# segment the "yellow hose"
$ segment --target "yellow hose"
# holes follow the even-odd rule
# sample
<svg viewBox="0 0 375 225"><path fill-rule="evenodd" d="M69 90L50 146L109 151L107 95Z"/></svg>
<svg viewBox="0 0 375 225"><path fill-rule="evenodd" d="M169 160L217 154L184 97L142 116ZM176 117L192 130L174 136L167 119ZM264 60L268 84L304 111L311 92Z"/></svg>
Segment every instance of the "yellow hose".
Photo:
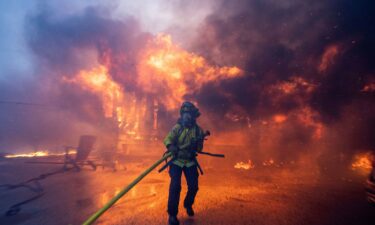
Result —
<svg viewBox="0 0 375 225"><path fill-rule="evenodd" d="M93 223L113 205L130 190L138 183L148 174L160 164L165 160L172 155L171 153L167 153L150 167L146 170L121 191L105 205L95 213L86 220L83 224L84 225L90 225Z"/></svg>

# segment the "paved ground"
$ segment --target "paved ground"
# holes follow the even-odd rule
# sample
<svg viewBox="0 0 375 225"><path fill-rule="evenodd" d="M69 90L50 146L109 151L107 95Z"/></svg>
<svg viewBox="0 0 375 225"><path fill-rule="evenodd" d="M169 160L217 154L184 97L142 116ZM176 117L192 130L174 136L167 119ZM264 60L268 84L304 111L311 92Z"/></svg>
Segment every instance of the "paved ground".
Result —
<svg viewBox="0 0 375 225"><path fill-rule="evenodd" d="M343 224L375 224L375 207L369 205L365 200L363 188L364 174L349 171L327 175L313 169L306 169L302 170L297 167L284 166L280 167L259 167L249 170L240 170L233 168L233 163L219 164L220 168L213 170L214 164L203 160L202 165L205 169L205 175L200 177L200 187L195 206L196 215L193 219L189 219L181 207L179 218L183 224L252 224L256 225ZM17 215L9 217L3 216L10 206L33 196L33 193L25 189L19 189L0 192L0 224L39 225L52 225L80 224L92 213L100 207L140 173L144 169L153 162L154 158L144 160L135 160L127 165L127 169L116 172L99 169L95 172L88 169L78 172L70 172L53 176L41 181L45 194L40 198L23 206ZM96 224L166 224L167 219L166 206L168 184L168 172L159 173L153 172L123 198L100 219ZM0 183L15 183L38 175L43 172L57 170L59 165L38 165L26 164L21 160L1 160L0 165ZM186 186L183 185L182 193L186 193Z"/></svg>

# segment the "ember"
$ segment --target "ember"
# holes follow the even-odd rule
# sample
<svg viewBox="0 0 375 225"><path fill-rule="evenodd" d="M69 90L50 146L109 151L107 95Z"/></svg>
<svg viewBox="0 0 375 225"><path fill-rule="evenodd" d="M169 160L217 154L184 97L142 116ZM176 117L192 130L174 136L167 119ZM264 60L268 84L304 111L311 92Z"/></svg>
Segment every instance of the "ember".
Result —
<svg viewBox="0 0 375 225"><path fill-rule="evenodd" d="M247 164L246 162L237 162L234 166L234 168L239 169L249 170L254 168L255 166L252 162L251 160L248 160Z"/></svg>
<svg viewBox="0 0 375 225"><path fill-rule="evenodd" d="M367 172L365 173L369 173L372 167L372 162L373 156L371 152L366 152L368 153L360 153L354 156L353 162L351 165L351 169L354 170L361 170Z"/></svg>
<svg viewBox="0 0 375 225"><path fill-rule="evenodd" d="M267 160L262 163L264 167L265 166L269 166L274 165L275 161L272 159L268 159L270 160Z"/></svg>

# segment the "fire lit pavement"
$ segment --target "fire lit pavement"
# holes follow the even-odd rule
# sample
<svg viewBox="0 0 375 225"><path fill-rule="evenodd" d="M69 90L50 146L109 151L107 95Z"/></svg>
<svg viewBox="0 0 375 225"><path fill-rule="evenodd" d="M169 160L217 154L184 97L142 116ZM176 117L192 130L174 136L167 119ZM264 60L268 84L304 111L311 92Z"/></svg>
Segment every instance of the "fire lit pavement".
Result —
<svg viewBox="0 0 375 225"><path fill-rule="evenodd" d="M374 224L375 218L374 208L366 202L363 189L363 182L366 178L366 174L350 169L338 176L325 175L314 166L304 167L297 165L280 165L270 160L258 165L250 161L233 163L230 158L223 161L210 159L201 157L201 163L205 172L204 176L200 176L200 188L195 205L196 217L188 218L181 203L179 217L182 224L321 224ZM109 169L93 171L86 169L80 172L69 172L50 177L41 181L45 194L41 198L22 206L21 212L15 216L5 217L4 214L11 205L31 197L32 193L24 189L17 189L0 193L1 224L80 224L109 200L146 168L158 157L154 156L140 161L133 161L126 165L126 169L113 172ZM167 170L160 174L154 171L110 209L98 220L96 224L166 224L167 218L166 207L169 179ZM16 183L47 171L58 169L57 165L35 165L25 164L23 158L0 160L0 177L1 183ZM183 179L182 199L186 191L186 185Z"/></svg>

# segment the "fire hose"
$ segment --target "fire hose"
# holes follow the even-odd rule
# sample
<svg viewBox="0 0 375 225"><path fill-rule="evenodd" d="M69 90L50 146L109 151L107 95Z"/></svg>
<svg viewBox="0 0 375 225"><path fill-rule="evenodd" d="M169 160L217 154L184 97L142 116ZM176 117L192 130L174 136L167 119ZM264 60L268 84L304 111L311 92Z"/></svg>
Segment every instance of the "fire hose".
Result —
<svg viewBox="0 0 375 225"><path fill-rule="evenodd" d="M51 176L68 171L69 169L59 169L54 171L42 174L37 177L29 179L29 180L16 184L4 184L0 185L0 189L1 188L5 190L11 190L19 188L24 188L28 189L33 192L37 194L36 195L28 199L18 203L11 206L7 212L4 214L7 216L13 216L20 212L21 208L21 206L33 201L43 196L44 194L44 190L42 186L39 181L40 181L50 176Z"/></svg>
<svg viewBox="0 0 375 225"><path fill-rule="evenodd" d="M93 223L101 216L112 206L129 191L147 175L165 160L172 156L172 153L167 153L160 159L147 169L127 186L122 190L113 198L100 209L89 217L83 224L84 225L89 225Z"/></svg>
<svg viewBox="0 0 375 225"><path fill-rule="evenodd" d="M171 152L166 152L162 157L140 175L127 186L122 190L105 205L95 213L90 216L82 225L90 225L93 223L101 216L112 206L129 191L147 175L159 165L164 161L173 156ZM200 152L200 154L204 154L210 156L223 158L226 157L222 154L216 154L205 152ZM165 167L166 166L164 166L161 170Z"/></svg>

